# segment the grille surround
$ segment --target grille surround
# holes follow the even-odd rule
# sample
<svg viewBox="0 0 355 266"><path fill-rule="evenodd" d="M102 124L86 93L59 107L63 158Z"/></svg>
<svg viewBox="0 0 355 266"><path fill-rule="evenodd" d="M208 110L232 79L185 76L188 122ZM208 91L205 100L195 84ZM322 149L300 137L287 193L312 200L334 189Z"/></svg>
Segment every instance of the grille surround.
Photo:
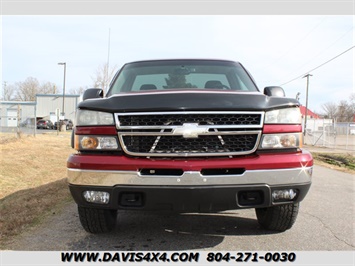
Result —
<svg viewBox="0 0 355 266"><path fill-rule="evenodd" d="M133 156L158 157L175 157L228 156L243 155L253 153L257 148L259 144L261 136L264 117L264 112L153 112L145 113L115 113L116 126L120 143L124 152Z"/></svg>

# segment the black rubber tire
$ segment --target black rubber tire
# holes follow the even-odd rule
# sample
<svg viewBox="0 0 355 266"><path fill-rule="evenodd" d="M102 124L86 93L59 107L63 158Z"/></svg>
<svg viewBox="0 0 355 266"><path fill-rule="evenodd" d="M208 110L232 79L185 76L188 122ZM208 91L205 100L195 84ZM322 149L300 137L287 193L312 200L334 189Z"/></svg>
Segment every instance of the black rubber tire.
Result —
<svg viewBox="0 0 355 266"><path fill-rule="evenodd" d="M75 146L75 139L74 130L72 130L71 135L71 146L74 150Z"/></svg>
<svg viewBox="0 0 355 266"><path fill-rule="evenodd" d="M115 210L89 208L78 206L79 217L81 224L86 231L93 234L109 232L115 228L117 217L117 211Z"/></svg>
<svg viewBox="0 0 355 266"><path fill-rule="evenodd" d="M281 205L265 208L256 208L255 210L258 221L262 228L269 230L278 231L282 232L287 230L291 228L295 222L298 214L299 207L299 203L294 204L287 204Z"/></svg>

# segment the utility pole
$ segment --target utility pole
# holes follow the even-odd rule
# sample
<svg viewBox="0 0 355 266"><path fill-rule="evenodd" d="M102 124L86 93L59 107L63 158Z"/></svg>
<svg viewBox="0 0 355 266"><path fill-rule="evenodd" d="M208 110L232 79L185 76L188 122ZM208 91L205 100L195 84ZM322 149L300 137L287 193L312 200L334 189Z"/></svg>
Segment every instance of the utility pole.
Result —
<svg viewBox="0 0 355 266"><path fill-rule="evenodd" d="M102 89L104 89L104 93L106 93L108 88L109 82L108 78L109 66L110 50L110 27L109 29L108 44L108 51L107 62L105 77L106 75L105 80L105 87Z"/></svg>
<svg viewBox="0 0 355 266"><path fill-rule="evenodd" d="M65 109L64 111L65 105L65 85L66 81L65 83L66 77L66 64L65 62L61 62L57 64L60 65L64 65L64 71L63 86L63 96L62 109L62 113L64 119L65 117ZM58 122L59 124L59 121Z"/></svg>
<svg viewBox="0 0 355 266"><path fill-rule="evenodd" d="M306 76L307 80L306 95L305 117L304 128L304 136L306 136L307 119L308 113L308 98L309 82L309 77L314 75L308 74L303 77L304 79Z"/></svg>

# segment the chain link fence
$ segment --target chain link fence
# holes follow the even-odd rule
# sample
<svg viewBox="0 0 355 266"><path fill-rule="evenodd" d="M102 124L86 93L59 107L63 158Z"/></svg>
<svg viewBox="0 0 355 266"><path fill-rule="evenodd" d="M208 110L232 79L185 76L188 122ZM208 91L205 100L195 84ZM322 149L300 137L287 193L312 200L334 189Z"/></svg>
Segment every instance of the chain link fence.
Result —
<svg viewBox="0 0 355 266"><path fill-rule="evenodd" d="M344 150L355 151L355 122L337 123L330 119L311 119L307 121L307 125L304 140L304 144L310 145L329 148L334 149L339 149Z"/></svg>

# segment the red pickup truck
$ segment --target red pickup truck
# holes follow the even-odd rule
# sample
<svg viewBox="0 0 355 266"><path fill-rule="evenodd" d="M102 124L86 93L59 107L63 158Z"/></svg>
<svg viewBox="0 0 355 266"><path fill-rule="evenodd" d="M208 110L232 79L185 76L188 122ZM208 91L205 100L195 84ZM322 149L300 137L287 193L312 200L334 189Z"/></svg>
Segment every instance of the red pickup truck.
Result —
<svg viewBox="0 0 355 266"><path fill-rule="evenodd" d="M195 212L216 212L235 209L254 208L259 225L266 230L284 231L291 228L297 217L300 202L304 199L311 185L313 162L311 154L302 149L302 121L299 108L299 103L296 99L286 98L283 89L279 87L266 87L262 94L249 73L240 63L226 60L156 60L127 63L117 72L105 96L102 89L87 89L77 110L75 127L73 131L72 146L77 151L68 158L67 169L69 188L78 208L81 224L86 231L93 233L107 232L115 228L118 210L168 210L182 213Z"/></svg>

